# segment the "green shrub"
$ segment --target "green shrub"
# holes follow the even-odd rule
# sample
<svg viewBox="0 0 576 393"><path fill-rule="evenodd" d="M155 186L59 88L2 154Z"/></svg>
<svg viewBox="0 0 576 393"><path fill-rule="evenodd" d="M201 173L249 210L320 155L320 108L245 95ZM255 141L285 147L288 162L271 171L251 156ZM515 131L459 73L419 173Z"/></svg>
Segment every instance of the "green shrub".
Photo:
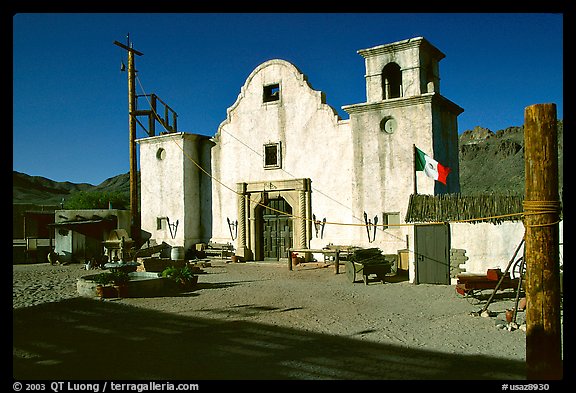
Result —
<svg viewBox="0 0 576 393"><path fill-rule="evenodd" d="M194 280L194 275L192 269L187 265L181 267L169 266L164 269L162 273L162 277L168 278L176 282L177 284L185 286L190 284Z"/></svg>
<svg viewBox="0 0 576 393"><path fill-rule="evenodd" d="M112 278L109 272L104 272L99 274L94 278L94 282L101 285L107 285L112 283Z"/></svg>
<svg viewBox="0 0 576 393"><path fill-rule="evenodd" d="M129 274L123 271L118 270L113 272L104 272L97 275L94 280L97 284L104 285L112 284L116 285L120 285L125 284L130 280Z"/></svg>
<svg viewBox="0 0 576 393"><path fill-rule="evenodd" d="M78 210L83 209L107 209L110 203L114 209L126 209L129 205L130 198L129 197L129 193L124 192L104 191L78 191L71 194L65 202L64 207L68 209Z"/></svg>

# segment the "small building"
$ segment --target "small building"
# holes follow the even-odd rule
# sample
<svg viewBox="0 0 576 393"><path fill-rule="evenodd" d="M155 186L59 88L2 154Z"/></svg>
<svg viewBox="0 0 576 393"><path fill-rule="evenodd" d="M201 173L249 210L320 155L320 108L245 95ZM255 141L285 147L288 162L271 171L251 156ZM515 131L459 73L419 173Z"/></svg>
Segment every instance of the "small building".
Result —
<svg viewBox="0 0 576 393"><path fill-rule="evenodd" d="M93 258L101 260L105 253L103 242L108 241L110 233L114 230L119 229L126 230L128 234L130 230L130 211L117 209L83 209L81 210L56 210L54 213L54 224L51 225L54 229L55 246L54 251L58 254L60 263L65 263L78 262L83 263Z"/></svg>
<svg viewBox="0 0 576 393"><path fill-rule="evenodd" d="M54 244L54 237L52 229L49 225L54 223L54 211L60 207L55 205L19 204L13 204L13 263L33 263L46 262L48 254Z"/></svg>

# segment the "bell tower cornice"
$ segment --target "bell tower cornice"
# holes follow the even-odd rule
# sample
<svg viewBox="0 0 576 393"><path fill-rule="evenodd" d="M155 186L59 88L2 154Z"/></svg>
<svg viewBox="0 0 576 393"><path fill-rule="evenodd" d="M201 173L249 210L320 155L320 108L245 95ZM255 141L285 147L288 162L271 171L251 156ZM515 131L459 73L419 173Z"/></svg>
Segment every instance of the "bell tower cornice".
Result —
<svg viewBox="0 0 576 393"><path fill-rule="evenodd" d="M370 48L357 50L359 51L356 52L365 58L393 53L395 52L404 51L416 48L422 47L421 49L425 50L433 56L438 61L444 58L445 54L432 45L430 42L423 37L417 37L399 41L392 43L381 45Z"/></svg>
<svg viewBox="0 0 576 393"><path fill-rule="evenodd" d="M435 47L422 36L356 51L365 59L366 98L368 102L410 97L433 92L440 93L440 80L439 63L446 55Z"/></svg>

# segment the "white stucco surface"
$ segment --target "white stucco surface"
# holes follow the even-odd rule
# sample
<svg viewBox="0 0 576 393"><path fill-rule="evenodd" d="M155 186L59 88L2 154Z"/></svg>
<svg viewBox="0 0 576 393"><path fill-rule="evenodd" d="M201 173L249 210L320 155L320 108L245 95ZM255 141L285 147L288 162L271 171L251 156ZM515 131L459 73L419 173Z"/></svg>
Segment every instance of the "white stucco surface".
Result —
<svg viewBox="0 0 576 393"><path fill-rule="evenodd" d="M462 249L466 250L466 255L469 259L465 262L466 272L476 274L486 274L487 269L494 268L499 268L503 271L505 271L516 250L520 244L524 235L525 229L524 225L522 221L508 221L500 224L482 223L475 224L463 223L454 223L450 225L451 229L451 248L456 249ZM561 256L563 253L563 221L559 225L560 250ZM523 244L514 260L520 258L523 254L524 248Z"/></svg>

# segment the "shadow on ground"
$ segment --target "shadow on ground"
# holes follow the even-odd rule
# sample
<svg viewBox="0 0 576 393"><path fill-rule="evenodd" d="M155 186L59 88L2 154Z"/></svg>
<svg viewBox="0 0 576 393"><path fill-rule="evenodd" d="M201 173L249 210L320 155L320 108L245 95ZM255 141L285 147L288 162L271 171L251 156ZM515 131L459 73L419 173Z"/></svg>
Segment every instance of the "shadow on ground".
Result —
<svg viewBox="0 0 576 393"><path fill-rule="evenodd" d="M18 379L54 379L65 380L80 379L101 380L141 379L186 380L209 379L266 379L525 379L525 368L523 362L467 354L455 355L381 344L345 337L328 335L237 320L183 316L129 306L116 301L100 301L87 298L76 298L59 302L13 310L13 378ZM251 312L279 312L254 305L249 305Z"/></svg>

